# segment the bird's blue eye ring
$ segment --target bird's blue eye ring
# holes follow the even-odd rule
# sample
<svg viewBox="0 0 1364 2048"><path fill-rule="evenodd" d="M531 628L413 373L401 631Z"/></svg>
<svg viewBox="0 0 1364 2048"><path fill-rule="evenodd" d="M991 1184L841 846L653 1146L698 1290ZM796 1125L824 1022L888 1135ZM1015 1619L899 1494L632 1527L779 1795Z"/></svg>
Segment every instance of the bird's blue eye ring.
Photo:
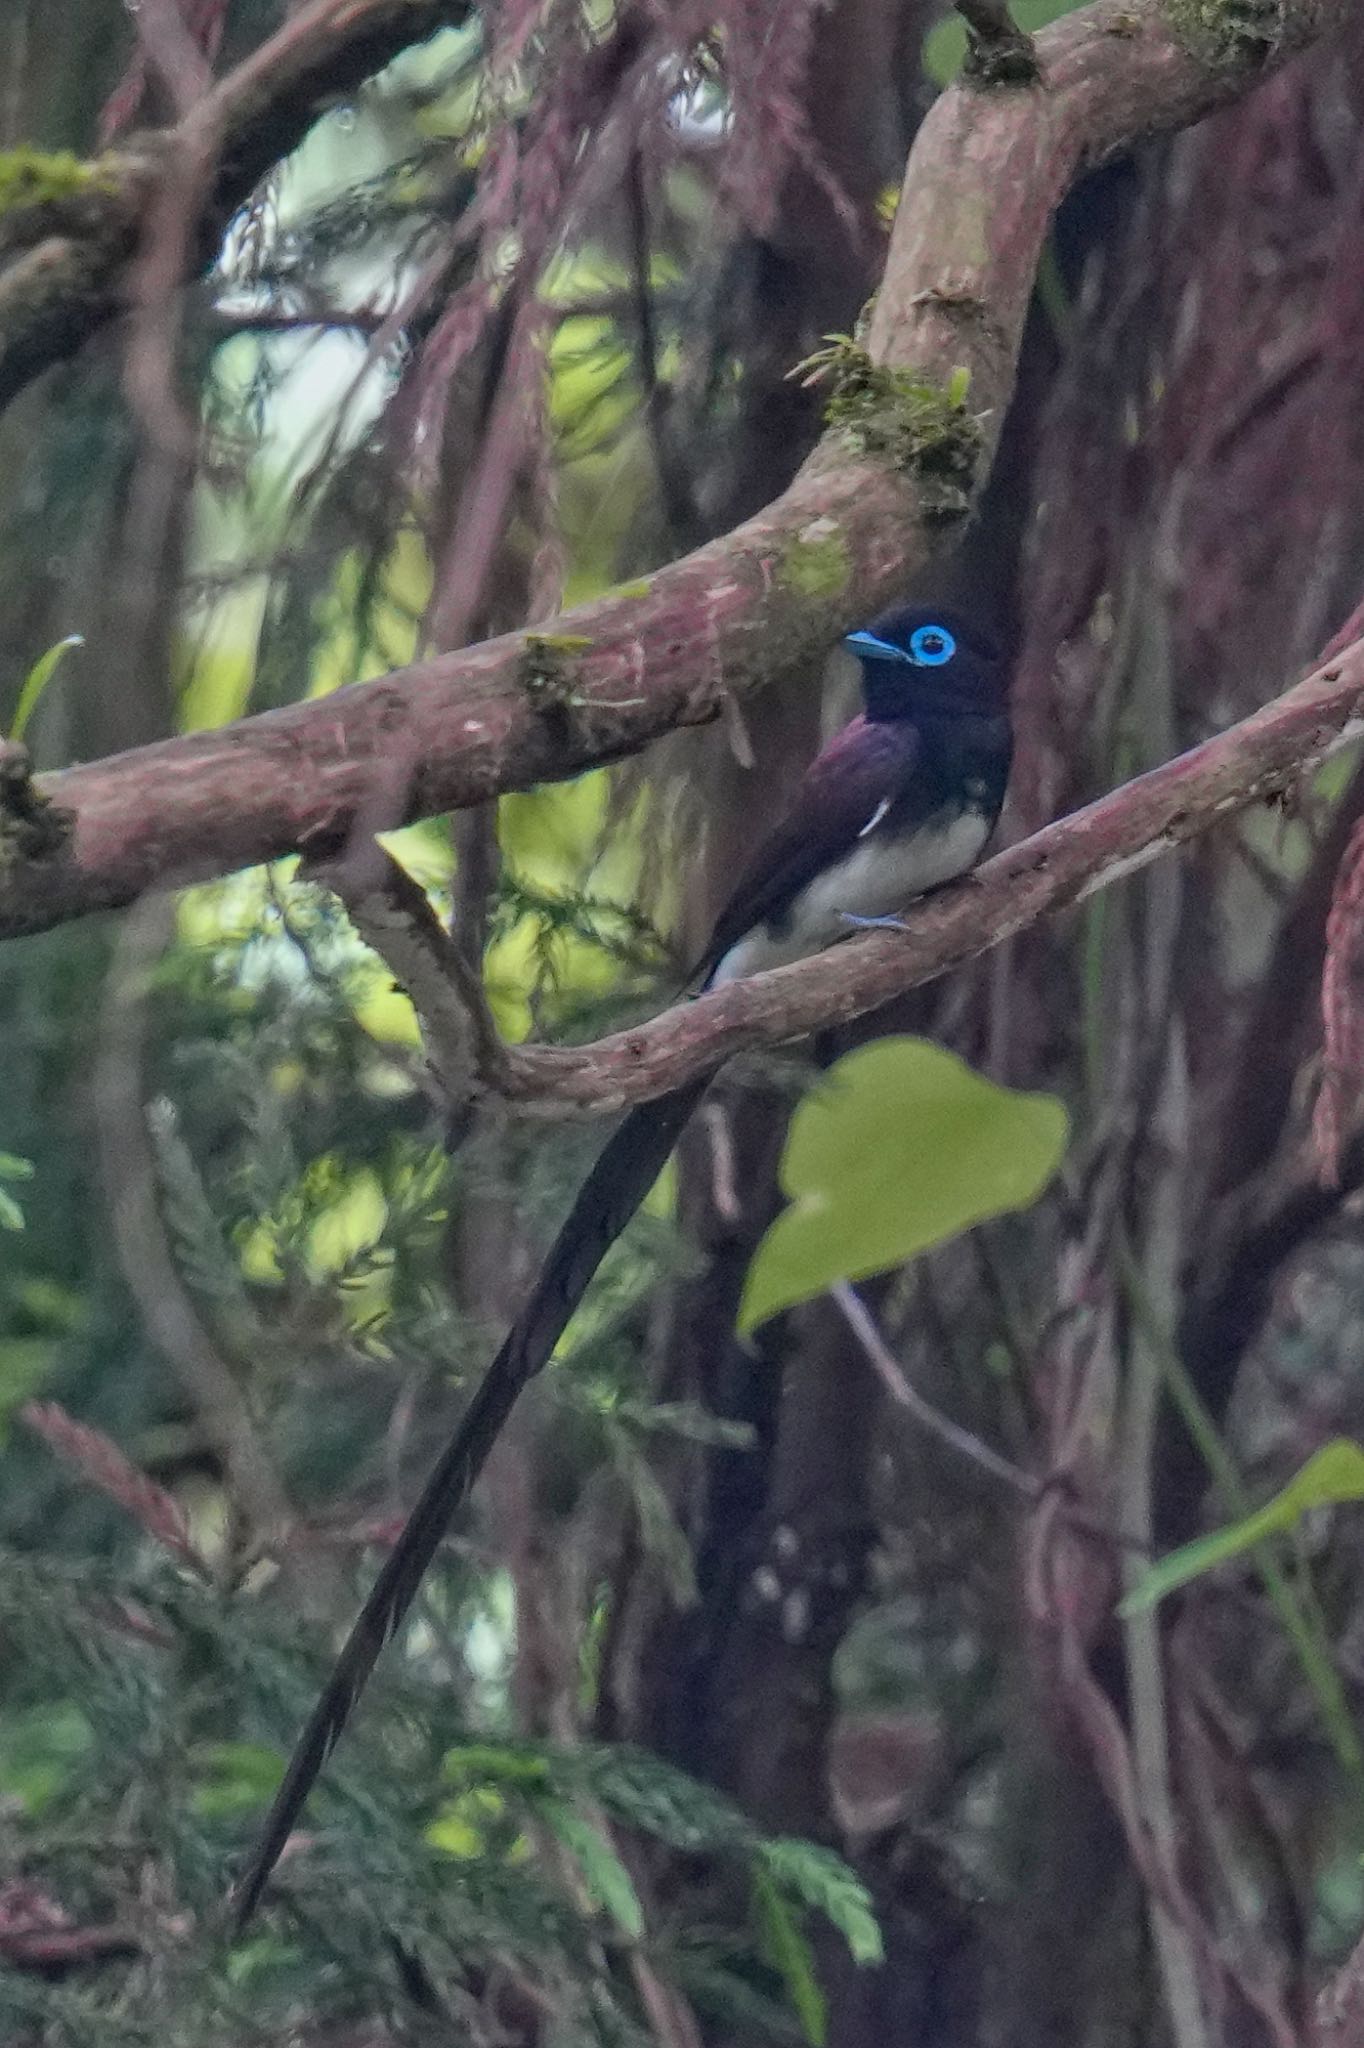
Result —
<svg viewBox="0 0 1364 2048"><path fill-rule="evenodd" d="M936 624L927 624L917 628L910 637L909 646L911 657L917 664L925 666L940 666L951 660L957 651L957 641L946 627Z"/></svg>

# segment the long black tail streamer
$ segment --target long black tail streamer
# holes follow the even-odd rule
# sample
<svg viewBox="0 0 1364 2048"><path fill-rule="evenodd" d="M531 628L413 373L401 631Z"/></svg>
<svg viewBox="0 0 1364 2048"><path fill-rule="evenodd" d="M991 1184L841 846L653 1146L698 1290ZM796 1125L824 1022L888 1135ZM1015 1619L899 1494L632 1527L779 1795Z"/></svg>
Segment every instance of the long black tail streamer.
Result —
<svg viewBox="0 0 1364 2048"><path fill-rule="evenodd" d="M377 1578L296 1745L251 1860L232 1892L233 1927L240 1933L252 1915L314 1783L343 1732L383 1648L401 1626L424 1575L454 1517L466 1500L521 1391L544 1366L602 1261L645 1198L709 1081L709 1075L630 1111L599 1155L555 1240L526 1305L488 1369Z"/></svg>

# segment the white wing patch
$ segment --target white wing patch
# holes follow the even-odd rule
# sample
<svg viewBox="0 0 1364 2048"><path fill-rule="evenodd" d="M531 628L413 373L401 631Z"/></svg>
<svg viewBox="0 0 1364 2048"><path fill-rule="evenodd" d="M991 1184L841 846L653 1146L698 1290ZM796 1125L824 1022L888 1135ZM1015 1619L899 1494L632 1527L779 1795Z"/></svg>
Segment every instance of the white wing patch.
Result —
<svg viewBox="0 0 1364 2048"><path fill-rule="evenodd" d="M887 797L882 799L871 817L858 833L858 838L864 838L871 834L884 817L890 808L891 799Z"/></svg>

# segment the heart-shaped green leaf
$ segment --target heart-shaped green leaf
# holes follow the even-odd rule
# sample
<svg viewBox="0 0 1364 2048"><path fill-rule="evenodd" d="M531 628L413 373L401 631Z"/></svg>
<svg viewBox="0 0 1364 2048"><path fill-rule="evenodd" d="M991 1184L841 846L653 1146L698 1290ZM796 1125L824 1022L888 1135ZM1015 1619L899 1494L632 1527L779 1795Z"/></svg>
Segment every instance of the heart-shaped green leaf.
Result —
<svg viewBox="0 0 1364 2048"><path fill-rule="evenodd" d="M1064 1153L1068 1128L1067 1112L1055 1097L1011 1091L977 1076L957 1056L918 1038L894 1036L859 1049L843 1057L795 1112L783 1156L780 1180L790 1204L768 1229L749 1268L738 1324L746 1334L775 1313L825 1292L832 1284L886 1270L996 1214L1029 1206L1052 1177Z"/></svg>

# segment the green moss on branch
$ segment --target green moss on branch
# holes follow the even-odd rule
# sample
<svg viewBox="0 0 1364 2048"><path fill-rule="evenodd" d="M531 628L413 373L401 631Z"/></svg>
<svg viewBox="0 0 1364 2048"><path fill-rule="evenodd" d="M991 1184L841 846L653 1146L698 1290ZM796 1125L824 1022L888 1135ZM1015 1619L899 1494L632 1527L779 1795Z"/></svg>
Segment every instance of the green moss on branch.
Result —
<svg viewBox="0 0 1364 2048"><path fill-rule="evenodd" d="M916 371L876 363L856 338L842 335L828 337L828 346L799 366L809 382L826 382L831 386L825 407L826 425L857 453L883 456L896 468L912 476L927 514L938 518L960 517L967 513L985 448L979 420L968 410L969 374L963 369L955 370L944 385Z"/></svg>
<svg viewBox="0 0 1364 2048"><path fill-rule="evenodd" d="M0 213L17 208L64 201L90 190L100 181L98 167L82 161L70 152L46 152L23 146L0 152Z"/></svg>
<svg viewBox="0 0 1364 2048"><path fill-rule="evenodd" d="M1218 72L1236 72L1261 68L1280 54L1287 39L1289 22L1284 0L1165 0L1164 12L1174 32L1199 61Z"/></svg>
<svg viewBox="0 0 1364 2048"><path fill-rule="evenodd" d="M830 518L820 518L809 523L787 541L777 566L777 579L783 587L804 598L814 601L834 601L841 597L848 587L852 570L852 558L846 541L836 522Z"/></svg>
<svg viewBox="0 0 1364 2048"><path fill-rule="evenodd" d="M565 713L580 702L575 679L575 666L579 659L591 650L591 638L578 635L529 632L525 635L521 682L537 711Z"/></svg>

